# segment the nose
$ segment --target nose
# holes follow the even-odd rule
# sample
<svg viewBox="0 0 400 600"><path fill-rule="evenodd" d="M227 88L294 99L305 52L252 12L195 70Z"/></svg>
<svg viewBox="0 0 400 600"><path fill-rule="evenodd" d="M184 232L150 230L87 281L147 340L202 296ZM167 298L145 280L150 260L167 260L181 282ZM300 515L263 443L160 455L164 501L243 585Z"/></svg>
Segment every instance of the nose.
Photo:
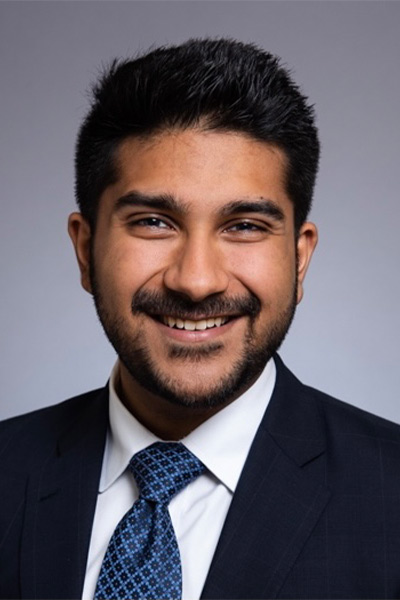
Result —
<svg viewBox="0 0 400 600"><path fill-rule="evenodd" d="M198 302L213 294L225 292L228 286L229 279L228 274L223 264L222 256L215 244L211 244L210 240L197 236L193 239L187 239L177 251L169 266L164 274L164 283L166 287L189 298L194 302Z"/></svg>

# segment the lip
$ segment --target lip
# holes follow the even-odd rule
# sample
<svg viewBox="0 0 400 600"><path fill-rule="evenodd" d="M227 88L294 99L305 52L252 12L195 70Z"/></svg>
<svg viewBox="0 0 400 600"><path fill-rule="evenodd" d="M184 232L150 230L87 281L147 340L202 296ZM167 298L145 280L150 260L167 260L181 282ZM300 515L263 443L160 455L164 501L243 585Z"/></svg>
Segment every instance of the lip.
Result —
<svg viewBox="0 0 400 600"><path fill-rule="evenodd" d="M197 343L211 340L226 333L239 321L240 317L235 317L227 322L227 323L218 327L213 327L209 329L189 331L184 329L172 328L157 320L152 319L155 324L160 328L162 334L174 340L189 343Z"/></svg>

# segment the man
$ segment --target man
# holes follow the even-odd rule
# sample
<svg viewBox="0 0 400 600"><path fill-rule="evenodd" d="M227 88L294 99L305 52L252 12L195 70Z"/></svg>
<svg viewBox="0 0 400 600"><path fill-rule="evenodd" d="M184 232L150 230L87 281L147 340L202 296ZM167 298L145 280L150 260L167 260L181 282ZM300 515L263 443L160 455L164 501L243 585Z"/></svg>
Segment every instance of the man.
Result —
<svg viewBox="0 0 400 600"><path fill-rule="evenodd" d="M134 61L114 63L94 90L93 103L79 134L76 157L76 191L80 212L71 214L68 228L76 251L83 287L93 296L100 321L119 358L106 387L43 410L1 424L0 590L2 598L392 598L400 595L400 432L398 426L335 400L298 382L276 355L303 294L303 281L318 238L315 226L307 221L318 164L319 146L312 108L277 59L253 46L227 40L193 40L176 47L160 48Z"/></svg>

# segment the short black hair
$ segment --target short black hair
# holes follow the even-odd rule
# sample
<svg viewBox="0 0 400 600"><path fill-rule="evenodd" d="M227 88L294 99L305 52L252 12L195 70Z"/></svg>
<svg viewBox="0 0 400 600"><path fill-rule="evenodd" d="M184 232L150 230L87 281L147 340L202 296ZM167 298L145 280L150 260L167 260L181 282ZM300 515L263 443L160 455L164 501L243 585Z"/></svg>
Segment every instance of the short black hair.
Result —
<svg viewBox="0 0 400 600"><path fill-rule="evenodd" d="M79 208L91 226L95 225L99 198L107 186L115 182L118 175L114 157L122 141L130 137L145 137L170 128L181 129L199 126L203 129L241 132L256 140L270 143L283 150L287 159L286 190L294 205L295 225L297 230L307 218L311 205L319 158L319 143L313 108L277 57L253 45L229 39L192 39L180 45L160 47L133 60L114 60L93 87L91 107L79 131L75 158L76 174L76 195Z"/></svg>

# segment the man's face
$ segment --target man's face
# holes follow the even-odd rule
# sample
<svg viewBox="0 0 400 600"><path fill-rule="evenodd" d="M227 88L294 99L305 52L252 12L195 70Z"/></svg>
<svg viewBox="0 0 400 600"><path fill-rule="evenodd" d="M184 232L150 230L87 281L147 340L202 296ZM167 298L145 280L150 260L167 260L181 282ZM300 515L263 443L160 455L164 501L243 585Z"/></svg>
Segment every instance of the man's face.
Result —
<svg viewBox="0 0 400 600"><path fill-rule="evenodd" d="M78 254L84 287L93 294L100 319L125 368L140 388L179 404L200 406L224 404L232 400L253 381L283 340L302 294L302 282L317 238L313 224L305 224L296 238L294 229L293 206L284 189L285 159L281 150L238 133L189 130L165 132L150 138L125 140L118 151L118 181L106 189L100 199L94 240L86 223L80 215L71 215L70 230Z"/></svg>

